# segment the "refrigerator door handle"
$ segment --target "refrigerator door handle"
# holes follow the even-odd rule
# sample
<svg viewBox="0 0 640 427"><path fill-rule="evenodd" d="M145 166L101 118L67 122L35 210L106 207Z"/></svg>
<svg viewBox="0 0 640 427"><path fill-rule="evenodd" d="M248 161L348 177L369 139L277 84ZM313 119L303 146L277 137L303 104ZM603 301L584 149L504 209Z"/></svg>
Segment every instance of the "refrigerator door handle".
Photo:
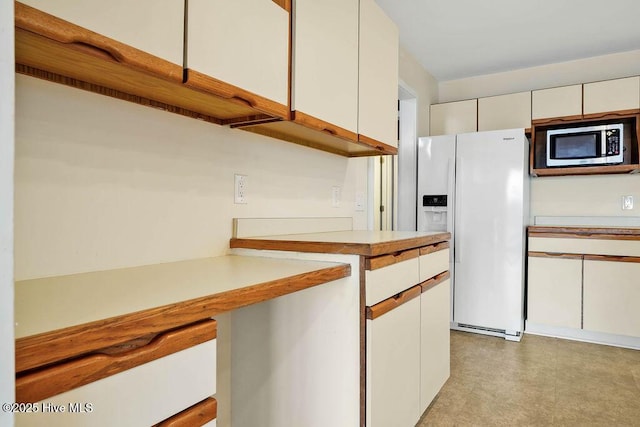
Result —
<svg viewBox="0 0 640 427"><path fill-rule="evenodd" d="M454 210L455 208L454 223L455 230L454 233L454 257L455 263L461 263L461 250L460 239L462 221L459 221L462 205L462 199L463 193L460 185L462 182L463 160L461 157L457 157L456 162L455 177L456 175L455 190L455 201Z"/></svg>

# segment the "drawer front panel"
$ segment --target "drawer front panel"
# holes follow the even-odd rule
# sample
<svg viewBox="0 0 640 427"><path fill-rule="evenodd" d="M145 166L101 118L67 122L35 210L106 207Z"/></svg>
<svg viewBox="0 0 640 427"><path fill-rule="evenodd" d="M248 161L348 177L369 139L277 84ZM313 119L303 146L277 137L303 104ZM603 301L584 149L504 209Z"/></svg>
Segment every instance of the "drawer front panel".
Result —
<svg viewBox="0 0 640 427"><path fill-rule="evenodd" d="M536 252L564 253L573 254L587 254L602 255L625 256L640 256L640 240L624 240L602 239L578 238L553 238L531 237L529 240L529 251Z"/></svg>
<svg viewBox="0 0 640 427"><path fill-rule="evenodd" d="M415 285L419 282L419 261L417 257L378 269L365 272L366 288L366 305L371 306L383 300L399 293Z"/></svg>
<svg viewBox="0 0 640 427"><path fill-rule="evenodd" d="M425 255L421 255L419 259L419 280L422 282L443 272L449 270L450 256L450 249L446 248Z"/></svg>
<svg viewBox="0 0 640 427"><path fill-rule="evenodd" d="M38 403L40 411L34 414L17 414L16 419L16 426L98 426L153 425L216 393L216 340L211 340L206 342L172 354L145 364L44 400ZM70 412L70 403L91 403L91 412L79 413ZM65 412L52 414L43 410L45 404L65 407Z"/></svg>

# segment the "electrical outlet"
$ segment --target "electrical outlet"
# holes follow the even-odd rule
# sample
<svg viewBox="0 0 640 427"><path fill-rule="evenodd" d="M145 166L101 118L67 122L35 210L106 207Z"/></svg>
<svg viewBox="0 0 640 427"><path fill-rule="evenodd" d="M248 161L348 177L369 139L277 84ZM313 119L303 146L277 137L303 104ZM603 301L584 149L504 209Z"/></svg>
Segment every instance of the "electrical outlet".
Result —
<svg viewBox="0 0 640 427"><path fill-rule="evenodd" d="M332 207L336 208L340 207L341 201L341 187L339 186L333 186L332 189Z"/></svg>
<svg viewBox="0 0 640 427"><path fill-rule="evenodd" d="M234 204L247 204L247 182L248 176L246 175L234 174Z"/></svg>
<svg viewBox="0 0 640 427"><path fill-rule="evenodd" d="M633 208L633 196L631 195L625 195L627 196L622 196L622 209L625 210L632 210Z"/></svg>

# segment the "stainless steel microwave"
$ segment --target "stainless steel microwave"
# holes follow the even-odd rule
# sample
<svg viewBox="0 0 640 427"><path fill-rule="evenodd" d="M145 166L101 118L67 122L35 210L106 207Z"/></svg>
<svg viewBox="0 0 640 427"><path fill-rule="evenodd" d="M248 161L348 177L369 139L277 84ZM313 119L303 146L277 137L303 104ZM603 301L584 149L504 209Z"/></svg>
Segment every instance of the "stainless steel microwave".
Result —
<svg viewBox="0 0 640 427"><path fill-rule="evenodd" d="M548 167L589 165L618 164L623 163L623 123L611 124L583 127L556 129L547 131L547 157L546 161Z"/></svg>

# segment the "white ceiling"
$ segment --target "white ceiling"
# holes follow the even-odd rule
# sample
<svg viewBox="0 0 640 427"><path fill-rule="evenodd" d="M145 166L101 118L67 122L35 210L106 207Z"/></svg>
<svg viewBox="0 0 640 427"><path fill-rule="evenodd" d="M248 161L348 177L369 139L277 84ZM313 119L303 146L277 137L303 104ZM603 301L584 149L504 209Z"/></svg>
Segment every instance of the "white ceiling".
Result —
<svg viewBox="0 0 640 427"><path fill-rule="evenodd" d="M640 0L375 0L398 25L401 45L410 53L439 81L444 81L615 53L640 49Z"/></svg>

